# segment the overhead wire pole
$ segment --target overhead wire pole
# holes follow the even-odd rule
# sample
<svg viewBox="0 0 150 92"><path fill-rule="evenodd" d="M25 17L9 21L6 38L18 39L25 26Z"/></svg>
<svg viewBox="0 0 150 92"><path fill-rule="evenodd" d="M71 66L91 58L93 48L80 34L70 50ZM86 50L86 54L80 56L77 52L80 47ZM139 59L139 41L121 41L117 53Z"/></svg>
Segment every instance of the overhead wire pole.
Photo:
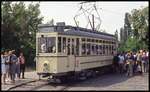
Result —
<svg viewBox="0 0 150 92"><path fill-rule="evenodd" d="M98 17L100 24L98 26L98 31L100 29L101 21L101 19L96 7L95 3L94 6L94 7L98 16Z"/></svg>
<svg viewBox="0 0 150 92"><path fill-rule="evenodd" d="M77 23L76 17L77 17L84 13L84 12L79 13L81 14L75 15L74 20L77 27L80 25L78 24ZM91 7L86 10L84 11L86 11L90 9L91 9ZM82 9L84 8L80 8L78 12Z"/></svg>
<svg viewBox="0 0 150 92"><path fill-rule="evenodd" d="M95 4L97 3L94 2L94 5L91 3L85 1L80 3L81 5L81 6L78 12L80 12L82 13L77 13L79 14L75 16L74 19L75 23L77 26L78 27L79 26L77 22L77 17L78 17L83 14L84 14L84 15L88 21L87 20L86 29L88 26L90 22L91 29L94 30L99 30L101 25L101 21L99 13L98 13L96 5ZM98 26L97 23L95 25L95 19L98 20ZM95 16L95 13L96 12L96 14L99 16ZM92 18L89 17L91 14ZM95 12L94 12L92 11L96 11ZM89 7L91 8L88 8ZM87 8L89 9L86 9ZM81 11L82 9L82 12Z"/></svg>
<svg viewBox="0 0 150 92"><path fill-rule="evenodd" d="M93 24L93 28L92 28L94 32L94 13L92 16Z"/></svg>

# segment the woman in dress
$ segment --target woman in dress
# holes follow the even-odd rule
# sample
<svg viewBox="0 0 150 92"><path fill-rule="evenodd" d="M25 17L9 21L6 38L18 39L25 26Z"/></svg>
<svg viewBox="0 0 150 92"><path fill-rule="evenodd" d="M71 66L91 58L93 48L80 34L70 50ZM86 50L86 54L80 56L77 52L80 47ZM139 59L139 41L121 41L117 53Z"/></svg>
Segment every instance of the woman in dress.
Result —
<svg viewBox="0 0 150 92"><path fill-rule="evenodd" d="M6 62L7 52L5 52L4 55L1 55L1 69L2 75L3 85L6 85L6 80L5 82L6 74Z"/></svg>

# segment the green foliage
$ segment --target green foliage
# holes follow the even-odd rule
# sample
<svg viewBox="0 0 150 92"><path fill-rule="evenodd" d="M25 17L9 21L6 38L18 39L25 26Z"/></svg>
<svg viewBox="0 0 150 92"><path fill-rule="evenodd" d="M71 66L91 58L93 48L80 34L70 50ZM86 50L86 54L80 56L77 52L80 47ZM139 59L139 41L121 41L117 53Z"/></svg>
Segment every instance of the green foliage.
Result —
<svg viewBox="0 0 150 92"><path fill-rule="evenodd" d="M120 35L121 39L120 44L120 51L126 51L131 50L136 51L134 50L144 49L148 50L150 48L148 47L149 41L149 32L148 28L149 28L148 22L149 16L148 7L145 7L145 8L137 10L138 9L133 9L131 12L131 14L127 13L125 15L125 19L124 28L121 28L120 31ZM131 38L132 37L134 38Z"/></svg>
<svg viewBox="0 0 150 92"><path fill-rule="evenodd" d="M16 54L19 55L20 52L23 52L26 58L27 64L30 65L33 61L34 56L35 58L36 39L36 37L37 25L42 23L43 17L40 16L40 14L39 3L35 4L36 5L31 4L27 7L26 8L24 2L14 3L13 4L10 2L2 2L2 8L1 6L2 14L1 31L1 39L2 49L5 50L9 49L10 50L14 49L16 50Z"/></svg>
<svg viewBox="0 0 150 92"><path fill-rule="evenodd" d="M54 19L52 19L48 22L47 23L47 24L54 25Z"/></svg>

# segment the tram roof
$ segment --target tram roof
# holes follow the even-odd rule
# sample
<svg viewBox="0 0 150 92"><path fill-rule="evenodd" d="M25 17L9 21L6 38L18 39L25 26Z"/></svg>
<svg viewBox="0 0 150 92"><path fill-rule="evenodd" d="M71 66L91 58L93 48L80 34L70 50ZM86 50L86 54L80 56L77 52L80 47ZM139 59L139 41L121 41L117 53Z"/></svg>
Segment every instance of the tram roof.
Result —
<svg viewBox="0 0 150 92"><path fill-rule="evenodd" d="M91 37L96 38L107 39L116 40L116 37L114 35L106 33L100 32L95 30L93 31L90 29L83 28L79 27L75 27L68 25L62 26L58 26L46 24L42 24L38 25L39 28L44 27L53 27L54 29L55 30L50 32L54 32L54 31L59 33L60 34L70 35L81 36ZM67 31L63 31L57 30L56 31L57 27L63 27L63 29L69 29Z"/></svg>
<svg viewBox="0 0 150 92"><path fill-rule="evenodd" d="M94 33L82 31L78 30L71 29L63 32L57 32L60 34L71 35L80 36L84 36L89 37L98 38L107 39L116 40L116 37L107 35Z"/></svg>

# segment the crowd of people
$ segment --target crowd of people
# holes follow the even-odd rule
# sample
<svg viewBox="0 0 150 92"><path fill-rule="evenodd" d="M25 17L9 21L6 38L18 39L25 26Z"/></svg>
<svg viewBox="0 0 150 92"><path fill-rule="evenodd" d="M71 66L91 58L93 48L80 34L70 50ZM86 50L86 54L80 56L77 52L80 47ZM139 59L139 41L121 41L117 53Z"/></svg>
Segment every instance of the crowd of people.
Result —
<svg viewBox="0 0 150 92"><path fill-rule="evenodd" d="M114 72L118 73L118 72L122 74L122 73L126 73L127 76L132 76L136 73L143 74L144 72L148 72L149 70L149 52L145 50L140 50L136 52L134 52L130 51L121 53L119 54L116 55L118 56L114 56L113 63Z"/></svg>
<svg viewBox="0 0 150 92"><path fill-rule="evenodd" d="M5 86L6 82L10 82L15 83L15 79L20 79L20 75L22 75L23 80L25 77L24 78L25 66L25 58L22 52L20 54L18 58L15 54L15 50L10 50L12 51L5 52L1 54L1 70L2 80L3 80L2 82Z"/></svg>

